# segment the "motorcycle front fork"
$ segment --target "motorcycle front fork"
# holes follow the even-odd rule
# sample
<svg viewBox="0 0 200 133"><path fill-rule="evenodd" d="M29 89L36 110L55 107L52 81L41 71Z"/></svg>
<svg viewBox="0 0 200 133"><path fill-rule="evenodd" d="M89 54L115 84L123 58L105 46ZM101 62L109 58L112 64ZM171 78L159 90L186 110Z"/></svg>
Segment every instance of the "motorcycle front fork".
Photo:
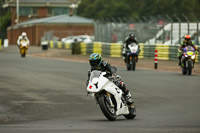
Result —
<svg viewBox="0 0 200 133"><path fill-rule="evenodd" d="M114 109L114 105L111 99L111 94L108 92L106 92L106 95L109 97L107 97L109 101L110 107L113 107Z"/></svg>

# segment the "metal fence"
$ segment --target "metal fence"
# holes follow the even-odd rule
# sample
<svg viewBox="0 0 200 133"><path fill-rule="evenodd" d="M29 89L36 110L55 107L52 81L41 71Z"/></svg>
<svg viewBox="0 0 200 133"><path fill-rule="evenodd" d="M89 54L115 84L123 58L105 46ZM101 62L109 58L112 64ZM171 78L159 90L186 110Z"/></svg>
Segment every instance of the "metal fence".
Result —
<svg viewBox="0 0 200 133"><path fill-rule="evenodd" d="M200 20L193 14L191 14L189 18L185 14L177 15L173 15L169 16L169 15L162 16L158 15L157 17L142 17L142 19L138 19L136 20L128 18L117 18L107 19L95 21L95 41L104 42L110 43L123 42L130 32L134 32L136 35L137 40L141 43L150 44L164 44L173 45L180 44L183 39L185 34L189 34L192 36L192 40L194 41L196 45L199 45L200 36L199 35L199 30Z"/></svg>
<svg viewBox="0 0 200 133"><path fill-rule="evenodd" d="M139 42L143 43L149 39L154 37L154 36L158 31L158 30L155 24L141 23L124 23L112 22L96 21L95 24L95 41L106 42L110 43L123 42L126 37L127 37L130 32L134 32L136 35Z"/></svg>

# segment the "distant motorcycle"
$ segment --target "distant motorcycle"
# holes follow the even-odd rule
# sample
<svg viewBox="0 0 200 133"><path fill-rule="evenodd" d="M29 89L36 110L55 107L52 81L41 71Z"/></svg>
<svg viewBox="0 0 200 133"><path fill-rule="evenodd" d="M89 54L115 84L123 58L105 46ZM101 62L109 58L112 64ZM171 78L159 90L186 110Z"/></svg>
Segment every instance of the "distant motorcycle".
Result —
<svg viewBox="0 0 200 133"><path fill-rule="evenodd" d="M183 48L183 53L181 61L182 62L181 67L182 67L182 71L183 75L187 75L185 74L191 75L192 73L192 68L194 67L195 57L196 59L195 49L191 46L185 46L187 47Z"/></svg>
<svg viewBox="0 0 200 133"><path fill-rule="evenodd" d="M21 57L25 57L27 53L28 49L28 42L25 40L21 40L20 43L20 51Z"/></svg>
<svg viewBox="0 0 200 133"><path fill-rule="evenodd" d="M91 77L90 75L89 83L87 87L87 90L88 94L92 96L96 101L99 105L103 113L107 119L111 121L115 121L118 115L124 115L125 118L130 119L134 119L136 115L136 107L132 104L131 106L127 105L127 103L122 95L122 90L117 87L113 82L114 79L110 78L107 78L106 74L108 73L95 70L91 72Z"/></svg>
<svg viewBox="0 0 200 133"><path fill-rule="evenodd" d="M136 43L132 43L128 45L128 48L126 52L126 56L125 61L127 68L127 70L133 70L133 72L136 68L136 63L138 59L139 52L139 48L137 44Z"/></svg>

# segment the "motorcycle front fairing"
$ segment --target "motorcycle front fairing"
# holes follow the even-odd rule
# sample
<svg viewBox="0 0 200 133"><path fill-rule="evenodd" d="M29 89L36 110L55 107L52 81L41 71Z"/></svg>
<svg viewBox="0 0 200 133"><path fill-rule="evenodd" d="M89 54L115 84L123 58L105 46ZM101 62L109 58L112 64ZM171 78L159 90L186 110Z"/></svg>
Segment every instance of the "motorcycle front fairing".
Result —
<svg viewBox="0 0 200 133"><path fill-rule="evenodd" d="M130 44L129 43L128 48L129 48L127 54L132 55L138 55L138 45L137 45L134 43Z"/></svg>
<svg viewBox="0 0 200 133"><path fill-rule="evenodd" d="M122 101L122 93L123 93L121 89L118 88L115 84L110 81L111 82L109 82L102 88L105 90L110 93L114 96L117 103L117 110L116 114L118 115L123 113L124 114L129 114L128 107L126 106L125 105Z"/></svg>

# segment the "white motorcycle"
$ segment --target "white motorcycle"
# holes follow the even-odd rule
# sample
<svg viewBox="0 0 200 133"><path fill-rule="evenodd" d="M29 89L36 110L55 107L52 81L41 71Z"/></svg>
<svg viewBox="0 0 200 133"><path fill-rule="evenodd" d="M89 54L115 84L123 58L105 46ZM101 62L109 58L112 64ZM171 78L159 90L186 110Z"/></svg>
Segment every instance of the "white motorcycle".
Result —
<svg viewBox="0 0 200 133"><path fill-rule="evenodd" d="M129 106L126 101L122 95L123 94L122 90L115 85L112 80L114 80L114 78L107 78L106 74L108 73L95 70L91 72L91 73L87 89L88 94L92 96L96 101L99 105L103 113L107 119L111 121L115 121L118 115L124 115L125 118L130 119L134 119L136 115L136 108L133 104Z"/></svg>

